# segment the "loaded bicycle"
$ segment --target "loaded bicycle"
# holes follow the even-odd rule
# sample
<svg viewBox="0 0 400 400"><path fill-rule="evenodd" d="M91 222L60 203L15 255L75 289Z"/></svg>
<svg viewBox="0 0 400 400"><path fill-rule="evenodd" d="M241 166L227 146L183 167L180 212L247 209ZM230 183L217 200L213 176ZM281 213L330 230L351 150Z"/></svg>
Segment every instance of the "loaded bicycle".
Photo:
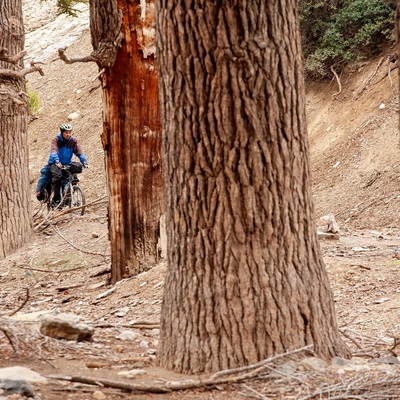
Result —
<svg viewBox="0 0 400 400"><path fill-rule="evenodd" d="M84 215L86 202L85 194L83 188L79 186L79 180L76 172L70 172L71 165L64 165L61 169L62 173L62 177L59 197L60 201L56 203L53 200L54 196L54 192L52 189L50 195L44 200L47 204L48 210L63 209L61 208L67 207L71 209L76 208L78 213L80 213L80 215ZM82 166L81 172L84 167ZM73 169L76 171L76 168Z"/></svg>

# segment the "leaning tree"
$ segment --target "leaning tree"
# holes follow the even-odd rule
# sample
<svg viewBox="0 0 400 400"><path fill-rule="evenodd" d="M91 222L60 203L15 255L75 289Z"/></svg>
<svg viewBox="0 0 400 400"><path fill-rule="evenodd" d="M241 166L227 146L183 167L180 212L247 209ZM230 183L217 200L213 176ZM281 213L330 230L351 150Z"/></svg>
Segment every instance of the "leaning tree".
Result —
<svg viewBox="0 0 400 400"><path fill-rule="evenodd" d="M31 213L28 162L28 143L27 136L28 114L27 96L25 88L25 76L30 73L41 69L34 65L24 69L23 58L25 54L24 50L24 29L22 13L22 0L1 0L0 5L0 184L2 188L0 198L0 257L5 257L23 244L30 237L31 229Z"/></svg>
<svg viewBox="0 0 400 400"><path fill-rule="evenodd" d="M106 157L106 165L109 194L109 234L111 245L112 281L116 282L126 275L136 275L156 262L158 257L158 245L160 217L163 211L163 178L161 156L161 126L158 99L158 76L155 56L154 1L102 0L90 0L90 25L93 49L92 55L86 57L70 58L65 54L65 49L59 49L60 56L66 63L95 61L99 67L99 76L103 92L103 125L102 142Z"/></svg>
<svg viewBox="0 0 400 400"><path fill-rule="evenodd" d="M316 353L327 358L338 355L347 357L351 354L338 333L333 300L314 225L305 110L305 92L296 0L211 1L207 0L159 0L156 21L163 137L163 155L166 191L166 220L168 243L168 266L162 310L159 361L162 366L186 373L219 370L250 364L278 353L312 344Z"/></svg>

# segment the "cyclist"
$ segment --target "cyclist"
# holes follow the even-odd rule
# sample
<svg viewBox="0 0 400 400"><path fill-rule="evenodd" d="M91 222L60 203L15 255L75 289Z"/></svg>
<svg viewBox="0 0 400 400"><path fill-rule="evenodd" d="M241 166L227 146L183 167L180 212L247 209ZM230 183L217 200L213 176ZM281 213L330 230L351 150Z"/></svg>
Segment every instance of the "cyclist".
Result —
<svg viewBox="0 0 400 400"><path fill-rule="evenodd" d="M62 175L62 169L63 165L69 165L71 173L81 172L81 166L77 167L75 163L72 163L72 159L73 155L77 156L85 168L88 168L87 158L84 154L82 149L76 138L72 136L73 127L69 124L65 123L60 126L60 131L58 135L52 139L50 147L50 154L48 160L48 165L49 165L52 177L52 189L54 192L53 205L57 205L60 201L60 194Z"/></svg>

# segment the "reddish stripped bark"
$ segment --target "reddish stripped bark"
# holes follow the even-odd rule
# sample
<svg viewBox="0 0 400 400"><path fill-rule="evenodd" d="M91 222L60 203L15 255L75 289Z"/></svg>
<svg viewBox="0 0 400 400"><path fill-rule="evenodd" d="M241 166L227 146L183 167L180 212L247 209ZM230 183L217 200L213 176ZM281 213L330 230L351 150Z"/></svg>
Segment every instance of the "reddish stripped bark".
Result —
<svg viewBox="0 0 400 400"><path fill-rule="evenodd" d="M104 105L103 145L106 152L106 162L110 200L109 213L109 232L111 244L112 268L112 281L115 282L127 275L137 275L157 260L157 242L159 235L159 220L163 207L163 182L161 152L161 126L158 99L158 79L156 59L149 49L146 36L141 34L147 29L151 30L154 9L152 3L147 2L145 11L139 7L139 1L92 0L91 9L91 26L94 48L100 58L109 51L103 66L106 68L102 78ZM117 36L121 45L112 53L111 45ZM121 17L120 24L117 20L118 12Z"/></svg>

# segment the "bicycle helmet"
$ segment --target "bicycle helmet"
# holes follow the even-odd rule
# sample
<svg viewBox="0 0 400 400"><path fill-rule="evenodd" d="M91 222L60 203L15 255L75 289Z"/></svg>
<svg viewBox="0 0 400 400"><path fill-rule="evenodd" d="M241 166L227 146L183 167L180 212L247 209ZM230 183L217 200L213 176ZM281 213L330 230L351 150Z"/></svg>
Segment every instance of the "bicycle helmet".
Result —
<svg viewBox="0 0 400 400"><path fill-rule="evenodd" d="M66 124L62 124L60 127L60 131L62 132L67 131L72 131L73 128L72 127L70 124L64 123Z"/></svg>

